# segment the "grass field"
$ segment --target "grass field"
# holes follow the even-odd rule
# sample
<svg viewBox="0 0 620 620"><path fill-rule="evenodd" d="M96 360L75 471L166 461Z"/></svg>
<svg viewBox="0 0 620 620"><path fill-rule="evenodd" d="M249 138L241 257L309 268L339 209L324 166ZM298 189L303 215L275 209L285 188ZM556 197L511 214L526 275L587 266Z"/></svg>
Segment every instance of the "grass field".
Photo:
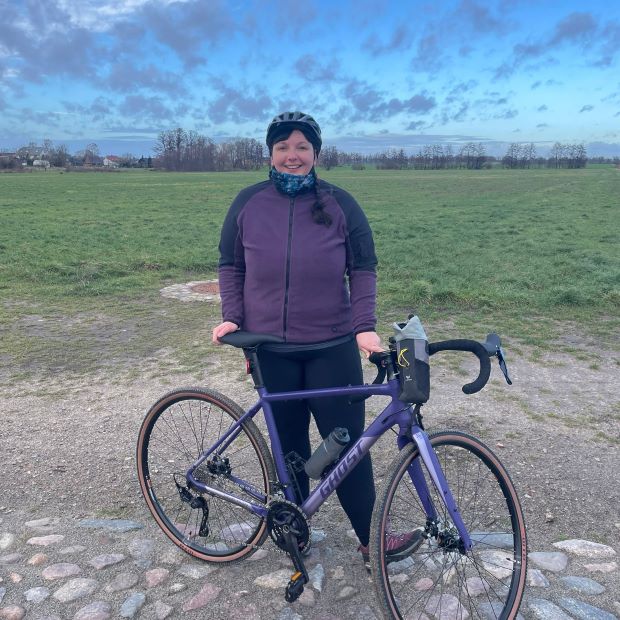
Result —
<svg viewBox="0 0 620 620"><path fill-rule="evenodd" d="M112 173L64 173L0 174L0 359L12 373L34 373L58 369L87 370L129 359L139 360L167 348L175 360L189 367L201 363L210 329L219 316L217 308L162 299L158 290L167 284L216 277L218 233L229 203L240 188L264 178L266 173L163 173L144 170ZM379 260L379 300L382 332L387 334L389 323L414 309L443 336L442 330L457 329L452 335L482 336L488 328L510 333L515 342L550 344L568 329L611 343L617 331L620 302L620 171L608 166L577 170L389 171L337 169L320 172L323 177L352 192L366 211L374 232Z"/></svg>

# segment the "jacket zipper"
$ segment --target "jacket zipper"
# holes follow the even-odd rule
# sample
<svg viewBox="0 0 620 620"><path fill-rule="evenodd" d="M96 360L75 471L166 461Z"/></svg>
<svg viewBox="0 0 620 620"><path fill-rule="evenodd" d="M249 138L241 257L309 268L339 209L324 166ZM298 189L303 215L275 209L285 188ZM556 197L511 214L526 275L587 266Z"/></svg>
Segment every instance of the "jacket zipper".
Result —
<svg viewBox="0 0 620 620"><path fill-rule="evenodd" d="M289 215L288 237L287 246L286 268L285 281L284 311L283 316L283 337L286 341L287 323L288 301L290 274L292 241L293 214L294 208L294 198L290 198Z"/></svg>

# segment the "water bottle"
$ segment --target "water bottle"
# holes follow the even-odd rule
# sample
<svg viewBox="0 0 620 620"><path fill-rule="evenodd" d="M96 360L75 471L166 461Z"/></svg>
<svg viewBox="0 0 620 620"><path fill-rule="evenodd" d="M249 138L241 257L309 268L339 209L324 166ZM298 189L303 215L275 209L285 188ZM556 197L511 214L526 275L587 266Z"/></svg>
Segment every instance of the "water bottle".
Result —
<svg viewBox="0 0 620 620"><path fill-rule="evenodd" d="M304 468L307 475L313 479L319 479L326 468L334 462L335 462L343 450L350 440L349 434L346 428L337 427L328 435L318 447L305 464Z"/></svg>

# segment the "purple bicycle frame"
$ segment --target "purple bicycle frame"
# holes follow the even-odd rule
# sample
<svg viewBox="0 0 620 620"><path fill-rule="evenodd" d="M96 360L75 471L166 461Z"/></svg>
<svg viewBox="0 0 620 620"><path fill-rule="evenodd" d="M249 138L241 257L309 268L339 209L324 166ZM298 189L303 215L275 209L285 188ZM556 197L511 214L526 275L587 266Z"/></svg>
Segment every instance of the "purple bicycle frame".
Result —
<svg viewBox="0 0 620 620"><path fill-rule="evenodd" d="M398 400L399 388L398 379L394 378L386 383L273 393L269 393L264 387L256 388L260 398L238 421L189 468L186 477L189 486L201 492L221 498L262 517L267 516L267 497L244 480L231 475L230 479L251 497L263 504L257 504L208 485L195 479L193 473L212 453L224 451L239 434L243 423L252 418L263 408L277 474L287 500L296 503L294 491L286 464L270 403L278 401L341 396L361 396L378 395L390 397L390 402L358 439L349 448L323 478L300 506L307 517L311 517L357 464L369 451L383 433L396 424L399 428L397 443L399 451L413 441L417 446L422 460L457 530L466 549L471 549L472 542L463 522L428 436L413 420L411 405ZM408 472L428 518L433 520L438 518L420 462L416 459L409 467Z"/></svg>

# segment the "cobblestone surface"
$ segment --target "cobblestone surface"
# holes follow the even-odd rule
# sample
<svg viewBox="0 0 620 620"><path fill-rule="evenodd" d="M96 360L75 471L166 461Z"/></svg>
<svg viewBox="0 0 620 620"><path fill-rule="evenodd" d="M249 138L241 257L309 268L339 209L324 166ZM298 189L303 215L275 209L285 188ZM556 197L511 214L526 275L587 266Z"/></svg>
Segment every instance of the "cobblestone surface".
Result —
<svg viewBox="0 0 620 620"><path fill-rule="evenodd" d="M116 617L165 619L182 617L296 620L343 620L349 618L375 619L379 617L369 579L352 545L344 554L341 545L330 543L330 536L320 529L313 532L313 548L307 562L311 582L295 604L287 605L281 593L291 574L288 558L270 549L270 542L249 560L236 564L216 566L198 562L175 548L151 523L123 520L80 520L45 518L23 522L8 513L0 523L0 620L42 619L103 620ZM612 620L618 617L620 585L616 551L612 547L575 539L550 545L550 550L531 552L528 588L519 617L546 620L580 619L587 620ZM395 578L405 567L393 565ZM474 590L478 585L472 582L466 586ZM344 543L352 543L345 535Z"/></svg>

